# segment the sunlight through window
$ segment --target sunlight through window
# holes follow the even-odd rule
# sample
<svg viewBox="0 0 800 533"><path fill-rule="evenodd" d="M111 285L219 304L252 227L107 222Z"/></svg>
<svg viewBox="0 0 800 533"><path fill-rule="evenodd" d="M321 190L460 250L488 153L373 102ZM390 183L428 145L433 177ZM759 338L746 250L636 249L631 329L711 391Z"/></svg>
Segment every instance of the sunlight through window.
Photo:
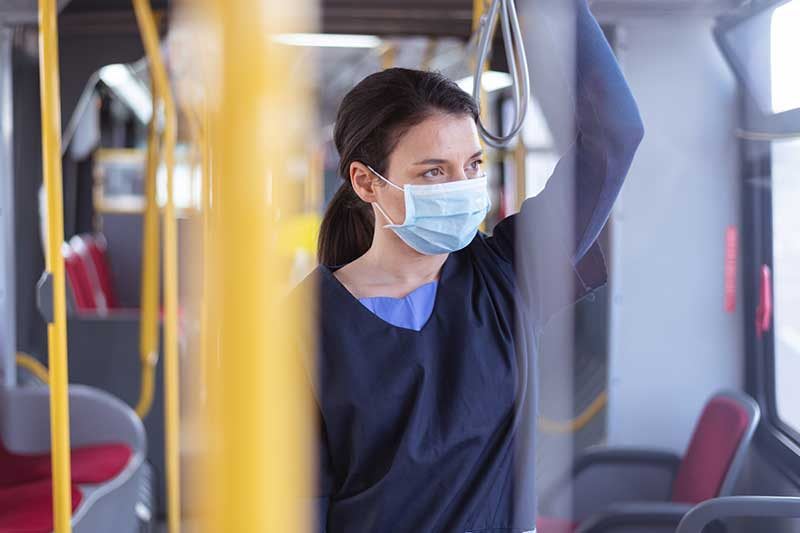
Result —
<svg viewBox="0 0 800 533"><path fill-rule="evenodd" d="M797 53L800 48L800 0L793 0L775 9L772 16L771 27L771 69L772 91L772 106L773 112L778 113L793 109L800 108L800 67L798 67Z"/></svg>

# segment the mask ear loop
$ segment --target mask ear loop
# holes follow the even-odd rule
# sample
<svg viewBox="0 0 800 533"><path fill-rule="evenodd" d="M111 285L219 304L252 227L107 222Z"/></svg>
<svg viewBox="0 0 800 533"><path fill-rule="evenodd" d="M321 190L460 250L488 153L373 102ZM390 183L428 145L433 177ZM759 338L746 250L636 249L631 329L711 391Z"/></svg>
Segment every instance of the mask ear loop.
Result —
<svg viewBox="0 0 800 533"><path fill-rule="evenodd" d="M370 165L366 165L367 167L371 172L391 186L401 191L404 191L404 188L397 185L392 182L373 169Z"/></svg>
<svg viewBox="0 0 800 533"><path fill-rule="evenodd" d="M372 203L376 208L389 223L389 225L391 225L396 226L396 225L380 206L377 202ZM383 225L384 228L388 227L388 225Z"/></svg>
<svg viewBox="0 0 800 533"><path fill-rule="evenodd" d="M369 170L375 175L386 183L400 191L404 192L404 188L400 187L389 180L373 169L370 165L366 165ZM376 201L372 203L376 208L390 224L396 226L396 225Z"/></svg>

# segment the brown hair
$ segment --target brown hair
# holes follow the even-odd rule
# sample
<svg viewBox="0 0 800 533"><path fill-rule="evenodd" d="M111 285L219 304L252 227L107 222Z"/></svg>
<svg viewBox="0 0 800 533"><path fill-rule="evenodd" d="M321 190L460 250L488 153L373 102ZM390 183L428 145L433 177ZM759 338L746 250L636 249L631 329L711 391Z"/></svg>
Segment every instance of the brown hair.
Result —
<svg viewBox="0 0 800 533"><path fill-rule="evenodd" d="M339 174L344 182L329 203L323 219L318 242L318 259L322 265L337 266L347 264L364 254L371 245L375 222L372 207L359 198L353 189L350 179L350 166L354 161L372 166L377 172L384 174L391 153L404 133L410 128L437 112L456 115L468 115L476 120L478 116L478 107L472 97L461 89L451 80L439 73L400 68L391 68L368 76L355 86L344 98L338 110L334 133L334 141L340 157Z"/></svg>

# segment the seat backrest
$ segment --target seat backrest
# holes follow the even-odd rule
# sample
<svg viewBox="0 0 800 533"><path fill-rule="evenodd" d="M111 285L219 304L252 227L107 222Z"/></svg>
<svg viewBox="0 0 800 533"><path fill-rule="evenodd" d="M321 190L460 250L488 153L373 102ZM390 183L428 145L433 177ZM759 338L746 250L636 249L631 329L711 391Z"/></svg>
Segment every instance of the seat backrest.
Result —
<svg viewBox="0 0 800 533"><path fill-rule="evenodd" d="M69 244L73 251L77 254L81 261L88 277L92 288L96 309L100 314L104 314L108 309L107 298L102 286L101 280L94 261L90 248L93 242L93 238L89 235L75 235L69 240Z"/></svg>
<svg viewBox="0 0 800 533"><path fill-rule="evenodd" d="M81 236L86 245L102 291L109 309L118 308L119 306L113 286L110 266L107 253L107 243L103 234L98 233L93 235L85 234Z"/></svg>
<svg viewBox="0 0 800 533"><path fill-rule="evenodd" d="M94 311L98 308L95 298L95 292L88 272L83 262L76 252L66 242L62 247L62 254L64 262L67 281L72 292L75 305L77 311Z"/></svg>
<svg viewBox="0 0 800 533"><path fill-rule="evenodd" d="M747 395L737 392L723 392L715 395L705 406L695 428L685 455L679 468L673 485L672 500L676 502L695 504L715 497L728 495L732 493L736 479L741 470L753 434L760 418L760 411L755 401Z"/></svg>

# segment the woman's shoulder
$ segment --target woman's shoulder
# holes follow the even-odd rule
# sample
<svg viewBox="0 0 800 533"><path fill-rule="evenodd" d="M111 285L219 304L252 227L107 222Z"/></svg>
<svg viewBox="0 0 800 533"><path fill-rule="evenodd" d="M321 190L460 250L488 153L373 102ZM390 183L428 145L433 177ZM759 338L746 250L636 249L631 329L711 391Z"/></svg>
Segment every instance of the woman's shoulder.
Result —
<svg viewBox="0 0 800 533"><path fill-rule="evenodd" d="M481 262L486 262L489 264L504 267L510 266L513 261L513 246L509 245L507 236L502 232L495 231L491 235L482 231L478 231L475 237L464 250ZM496 231L500 224L494 228Z"/></svg>

